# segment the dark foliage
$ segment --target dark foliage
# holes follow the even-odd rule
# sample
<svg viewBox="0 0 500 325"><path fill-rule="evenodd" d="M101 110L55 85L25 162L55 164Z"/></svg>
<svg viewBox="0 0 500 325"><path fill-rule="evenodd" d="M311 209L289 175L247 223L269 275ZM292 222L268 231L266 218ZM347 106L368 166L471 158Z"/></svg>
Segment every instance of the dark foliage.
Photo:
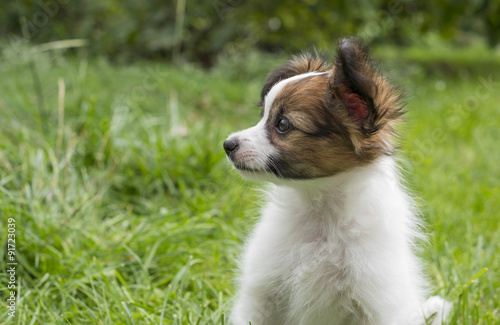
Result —
<svg viewBox="0 0 500 325"><path fill-rule="evenodd" d="M216 0L202 1L172 0L168 1L154 0L145 1L131 0L76 1L72 0L18 0L4 2L0 7L0 38L22 37L36 44L58 40L80 38L88 39L90 51L115 59L125 60L138 57L196 61L210 67L218 53L240 53L252 49L295 52L308 47L330 48L337 38L355 35L367 42L389 42L401 45L410 45L424 35L432 33L458 44L465 44L482 39L492 47L497 46L500 40L500 4L497 0L461 1L438 0L430 2L421 0L409 1L394 0L356 1L281 0L277 1L235 0Z"/></svg>

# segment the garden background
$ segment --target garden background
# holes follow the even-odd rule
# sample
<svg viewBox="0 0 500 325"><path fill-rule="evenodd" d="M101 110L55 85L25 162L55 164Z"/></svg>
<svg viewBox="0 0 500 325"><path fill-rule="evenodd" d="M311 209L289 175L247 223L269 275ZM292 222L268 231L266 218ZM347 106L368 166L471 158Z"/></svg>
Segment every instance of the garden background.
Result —
<svg viewBox="0 0 500 325"><path fill-rule="evenodd" d="M500 324L500 229L499 225L500 195L500 4L497 0L457 1L323 1L187 0L165 1L17 0L0 3L0 281L0 324L223 324L235 292L236 261L242 245L259 212L259 185L242 181L226 162L221 143L229 133L253 125L260 118L256 104L267 73L294 53L315 48L332 60L338 37L356 36L369 45L383 72L405 90L408 114L405 128L401 130L401 161L408 189L415 195L429 239L420 250L433 291L455 303L449 324ZM15 260L15 317L10 316L11 274L6 271ZM15 249L8 245L9 229L15 229Z"/></svg>

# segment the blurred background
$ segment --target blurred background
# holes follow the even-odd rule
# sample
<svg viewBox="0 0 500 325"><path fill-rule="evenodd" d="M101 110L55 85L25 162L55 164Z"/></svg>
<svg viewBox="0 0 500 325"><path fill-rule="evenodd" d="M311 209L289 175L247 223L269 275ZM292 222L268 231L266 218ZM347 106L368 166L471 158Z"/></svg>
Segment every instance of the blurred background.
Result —
<svg viewBox="0 0 500 325"><path fill-rule="evenodd" d="M256 105L267 74L298 51L317 49L332 61L338 38L356 36L369 46L383 73L404 90L408 113L401 132L399 156L406 187L415 198L428 240L419 251L432 292L454 303L449 324L500 325L500 145L500 2L496 0L357 0L353 1L157 0L12 0L0 2L0 242L7 243L7 224L15 224L15 249L5 244L0 249L0 301L16 293L15 317L10 316L10 305L0 302L0 324L224 324L231 307L241 247L259 213L262 197L256 189L264 185L243 182L227 163L222 144L228 134L257 123L260 110ZM14 250L17 288L8 290L10 276L6 271Z"/></svg>
<svg viewBox="0 0 500 325"><path fill-rule="evenodd" d="M462 48L471 46L497 48L500 41L500 3L495 0L456 1L440 0L430 2L421 0L329 1L308 0L294 1L290 0L274 1L234 0L190 1L186 0L170 1L109 0L99 1L83 0L76 3L69 0L45 0L37 1L17 0L3 3L0 7L0 36L5 41L20 38L36 44L75 38L88 40L89 51L94 55L103 55L115 61L121 61L142 58L168 60L183 60L200 63L205 67L212 67L218 56L256 50L266 52L294 52L314 46L320 49L330 49L334 39L348 35L356 35L369 44L389 44L403 47L416 46L434 47L443 44Z"/></svg>

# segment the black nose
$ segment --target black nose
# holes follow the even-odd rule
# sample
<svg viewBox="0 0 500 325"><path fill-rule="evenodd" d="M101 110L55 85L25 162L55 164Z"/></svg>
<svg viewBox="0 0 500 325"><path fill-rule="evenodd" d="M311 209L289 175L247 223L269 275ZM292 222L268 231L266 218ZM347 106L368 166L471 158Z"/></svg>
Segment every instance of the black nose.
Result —
<svg viewBox="0 0 500 325"><path fill-rule="evenodd" d="M238 145L238 140L236 139L227 139L223 144L224 149L227 155L231 154L232 153L237 149Z"/></svg>

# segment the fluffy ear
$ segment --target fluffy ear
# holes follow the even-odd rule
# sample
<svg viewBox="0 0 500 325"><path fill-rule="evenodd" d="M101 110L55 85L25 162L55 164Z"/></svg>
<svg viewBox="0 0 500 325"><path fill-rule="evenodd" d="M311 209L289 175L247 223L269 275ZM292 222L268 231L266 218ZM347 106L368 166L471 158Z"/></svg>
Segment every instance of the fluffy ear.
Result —
<svg viewBox="0 0 500 325"><path fill-rule="evenodd" d="M291 60L278 68L269 74L261 92L261 101L259 106L263 106L264 99L274 85L280 81L294 76L299 74L316 71L324 72L330 69L322 58L321 59L317 53L313 55L309 53L304 53L297 56L293 56Z"/></svg>
<svg viewBox="0 0 500 325"><path fill-rule="evenodd" d="M377 94L376 74L369 61L367 51L352 38L347 38L339 41L333 74L329 84L330 90L334 98L342 103L353 123L360 127L361 131L365 134L372 134L378 130L376 123L379 113L375 105L375 98Z"/></svg>

